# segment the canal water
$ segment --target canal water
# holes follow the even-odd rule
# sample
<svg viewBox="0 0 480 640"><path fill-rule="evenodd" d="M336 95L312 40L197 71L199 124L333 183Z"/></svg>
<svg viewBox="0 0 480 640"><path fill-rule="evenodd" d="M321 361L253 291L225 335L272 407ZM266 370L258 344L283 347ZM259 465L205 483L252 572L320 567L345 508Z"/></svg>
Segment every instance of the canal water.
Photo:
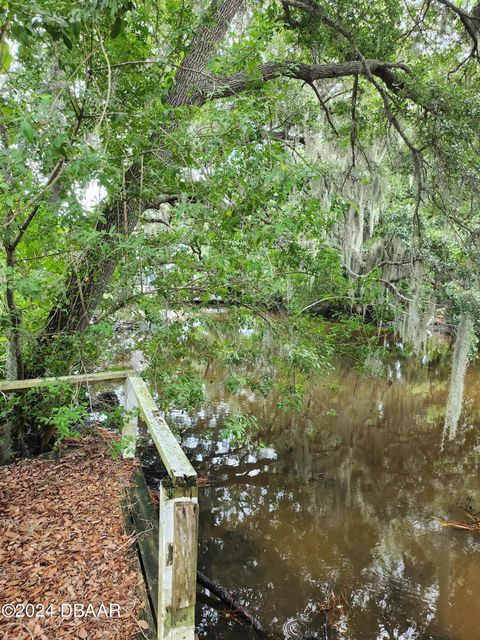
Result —
<svg viewBox="0 0 480 640"><path fill-rule="evenodd" d="M167 417L181 435L181 443L201 477L199 569L232 593L262 624L274 638L343 638L351 640L477 640L480 636L480 534L441 527L441 519L467 519L461 505L480 511L480 368L470 365L465 383L464 406L455 440L445 439L443 427L449 380L449 359L420 363L412 358L393 358L376 378L354 370L350 363L340 362L329 374L316 379L308 411L298 415L277 408L278 397L266 400L250 392L230 396L224 389L225 370L210 365L204 378L210 400L200 413L174 412ZM199 637L220 640L238 640L250 637L251 631L201 602L197 612ZM243 445L224 437L224 418L240 412L257 418L261 430L254 442ZM320 608L332 588L339 605L333 626L326 630Z"/></svg>

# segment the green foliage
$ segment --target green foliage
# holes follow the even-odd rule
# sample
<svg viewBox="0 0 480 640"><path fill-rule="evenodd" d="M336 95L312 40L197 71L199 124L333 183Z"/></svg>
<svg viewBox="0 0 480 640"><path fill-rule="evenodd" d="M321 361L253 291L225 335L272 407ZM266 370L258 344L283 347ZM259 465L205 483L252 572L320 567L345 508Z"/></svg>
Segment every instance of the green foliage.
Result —
<svg viewBox="0 0 480 640"><path fill-rule="evenodd" d="M277 403L277 407L285 411L292 411L298 413L304 408L304 390L303 385L292 383L279 384L280 399Z"/></svg>
<svg viewBox="0 0 480 640"><path fill-rule="evenodd" d="M56 433L58 440L76 434L75 428L82 422L86 415L86 404L84 400L84 390L80 391L68 383L59 383L55 382L29 389L23 393L13 394L2 396L0 408L0 419L11 421L14 428L15 441L19 450L27 451L38 450L44 447L50 439L47 435Z"/></svg>
<svg viewBox="0 0 480 640"><path fill-rule="evenodd" d="M138 414L138 409L127 410L122 406L114 406L112 407L108 406L105 411L102 408L102 412L106 418L102 421L102 426L107 429L114 431L121 431L122 426L129 418Z"/></svg>
<svg viewBox="0 0 480 640"><path fill-rule="evenodd" d="M247 382L245 377L234 374L225 381L225 386L228 391L233 394L237 394L246 386Z"/></svg>
<svg viewBox="0 0 480 640"><path fill-rule="evenodd" d="M188 410L198 408L204 400L203 382L199 377L173 372L163 370L158 372L156 379L159 395L157 404L164 410L178 409L183 410Z"/></svg>
<svg viewBox="0 0 480 640"><path fill-rule="evenodd" d="M284 410L299 410L313 379L326 371L333 357L346 356L359 365L378 349L379 328L390 328L408 308L415 289L412 264L421 261L427 275L420 288L421 305L433 300L452 321L464 310L478 318L480 294L478 273L479 193L478 119L480 112L478 60L465 57L471 44L461 22L448 9L389 0L318 3L316 17L296 6L286 15L280 3L251 1L248 12L234 23L188 91L189 95L213 77L243 72L251 81L248 88L228 97L177 107L166 97L179 80L178 71L204 18L208 2L161 2L38 0L0 8L2 96L0 102L0 213L4 251L0 274L3 291L14 294L14 309L5 296L0 308L2 376L14 375L9 348L17 331L26 370L56 374L110 364L119 348L113 324L119 313L149 327L138 339L162 408L195 409L205 400L201 377L212 361L222 361L226 389L235 395L248 388L264 397L275 391ZM344 76L316 81L323 106L310 85L288 77L263 78L256 66L266 61L335 65L357 60L362 57L398 65L387 69L400 80L388 85L385 72L372 78ZM83 333L44 330L48 321L73 312L91 314L81 297L93 291L94 319ZM124 219L123 202L134 208L138 223L134 233L108 222L106 203L119 203L118 218ZM421 150L422 194L416 215L417 185L413 148ZM78 290L77 309L64 308L68 287ZM84 279L76 270L86 256L94 267ZM96 265L109 257L116 268L95 271ZM68 412L54 416L68 430ZM211 308L229 309L227 315L203 313ZM14 249L14 260L8 259L6 248Z"/></svg>
<svg viewBox="0 0 480 640"><path fill-rule="evenodd" d="M77 427L82 424L87 415L88 411L87 405L77 404L73 405L67 405L52 408L49 416L39 416L38 422L46 426L50 426L54 427L56 435L56 444L58 444L66 437L79 437L81 434Z"/></svg>
<svg viewBox="0 0 480 640"><path fill-rule="evenodd" d="M259 429L257 420L254 416L239 415L235 416L229 416L225 419L223 428L221 432L222 439L242 444L251 443L258 433Z"/></svg>
<svg viewBox="0 0 480 640"><path fill-rule="evenodd" d="M274 379L270 376L259 373L261 374L254 377L250 377L248 381L248 385L250 389L254 392L258 393L261 397L266 398L270 393L274 387L275 383Z"/></svg>
<svg viewBox="0 0 480 640"><path fill-rule="evenodd" d="M314 350L302 345L287 345L287 364L293 371L297 371L304 374L311 374L320 371L322 368L322 360Z"/></svg>
<svg viewBox="0 0 480 640"><path fill-rule="evenodd" d="M325 416L334 417L335 417L339 414L337 412L334 408L330 408L326 410L325 409L324 414Z"/></svg>
<svg viewBox="0 0 480 640"><path fill-rule="evenodd" d="M82 436L89 433L88 423L90 408L86 388L60 382L53 382L15 394L2 395L0 407L0 421L10 421L16 448L20 453L38 452L52 445L58 446L64 438ZM128 418L137 413L137 409L127 411L123 406L106 406L99 409L103 415L102 426L107 429L120 432L124 423ZM122 451L130 443L124 438L121 443L114 447L117 453Z"/></svg>
<svg viewBox="0 0 480 640"><path fill-rule="evenodd" d="M130 449L135 442L135 436L122 436L119 440L115 440L112 444L110 454L115 459L122 455L126 450Z"/></svg>

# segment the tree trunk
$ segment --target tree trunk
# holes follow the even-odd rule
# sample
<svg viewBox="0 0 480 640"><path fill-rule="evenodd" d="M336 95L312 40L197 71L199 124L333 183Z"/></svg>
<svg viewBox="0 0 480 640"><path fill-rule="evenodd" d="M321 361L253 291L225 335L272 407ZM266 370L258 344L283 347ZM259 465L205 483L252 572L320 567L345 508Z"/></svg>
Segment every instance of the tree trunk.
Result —
<svg viewBox="0 0 480 640"><path fill-rule="evenodd" d="M121 238L129 235L136 226L141 208L140 187L141 166L139 161L132 163L125 176L125 184L121 186L119 196L106 205L102 218L95 227L100 236L97 244L83 255L79 263L73 266L67 277L64 292L50 312L45 329L40 337L34 365L28 373L38 375L45 371L45 357L54 336L65 336L81 332L87 327L98 304L110 283L117 264L122 254L119 246ZM217 0L213 0L203 22L193 38L189 52L185 57L176 75L175 85L166 99L166 103L174 108L184 106L201 104L204 100L200 88L206 82L204 71L218 44L224 37L233 18L243 4L243 0L225 0L219 5ZM161 143L161 135L155 132L151 136L151 144ZM169 131L175 130L174 124Z"/></svg>
<svg viewBox="0 0 480 640"><path fill-rule="evenodd" d="M15 250L8 245L5 246L7 271L6 284L6 300L10 324L8 340L8 356L7 361L8 365L7 378L12 379L24 379L24 369L21 342L21 315L15 301L14 275L15 265Z"/></svg>

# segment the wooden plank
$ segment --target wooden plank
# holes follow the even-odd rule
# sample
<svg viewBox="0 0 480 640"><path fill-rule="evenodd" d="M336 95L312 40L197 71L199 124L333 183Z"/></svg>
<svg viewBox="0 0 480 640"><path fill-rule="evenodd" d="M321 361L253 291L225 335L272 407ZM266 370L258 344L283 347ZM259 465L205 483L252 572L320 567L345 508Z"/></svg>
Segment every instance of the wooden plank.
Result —
<svg viewBox="0 0 480 640"><path fill-rule="evenodd" d="M145 579L140 562L137 544L133 545L135 556L135 568L137 572L142 578L139 582L138 587L142 601L145 605L142 611L141 618L147 621L148 625L148 630L139 630L138 636L138 640L146 638L149 640L155 640L157 633L157 629L154 616L153 618L152 608L145 583ZM130 511L130 497L127 493L122 505L124 519L123 523L127 536L135 535L135 528L132 519L132 515Z"/></svg>
<svg viewBox="0 0 480 640"><path fill-rule="evenodd" d="M166 490L162 481L160 485L159 506L159 552L158 556L159 576L158 605L157 630L157 636L158 640L170 640L171 623L172 585L173 524L173 500L169 498Z"/></svg>
<svg viewBox="0 0 480 640"><path fill-rule="evenodd" d="M153 608L153 612L156 620L158 615L158 547L159 541L158 518L152 503L142 471L140 469L134 476L132 485L128 491L128 506L134 531L138 537L136 542L145 581Z"/></svg>
<svg viewBox="0 0 480 640"><path fill-rule="evenodd" d="M135 392L140 413L147 426L148 430L154 441L160 456L173 482L179 482L194 486L197 484L196 473L177 440L161 415L144 381L140 377L130 375L128 379Z"/></svg>
<svg viewBox="0 0 480 640"><path fill-rule="evenodd" d="M135 543L134 548L135 565L137 572L141 577L138 587L144 606L142 612L141 619L145 619L149 626L148 630L139 631L138 640L145 637L149 640L154 640L157 634L155 618L152 612L152 607L147 590L140 560L138 547ZM124 516L124 526L126 534L129 536L135 535L135 527L132 521L130 506L130 497L127 492L127 496L122 504L122 508Z"/></svg>
<svg viewBox="0 0 480 640"><path fill-rule="evenodd" d="M172 603L173 605L172 618L173 625L180 619L182 610L195 604L196 588L197 556L198 521L198 504L191 501L186 502L175 502L174 509L174 534Z"/></svg>
<svg viewBox="0 0 480 640"><path fill-rule="evenodd" d="M121 370L117 371L107 371L95 373L78 375L53 377L22 380L0 380L0 391L6 392L23 390L37 387L56 382L64 382L78 384L91 383L116 380L124 380L133 372L130 370Z"/></svg>
<svg viewBox="0 0 480 640"><path fill-rule="evenodd" d="M128 444L123 452L123 458L135 458L138 429L138 417L137 413L134 413L138 408L136 395L129 378L127 377L124 387L124 393L125 399L124 406L127 411L132 412L132 414L125 419L122 430L122 438L128 438L129 440Z"/></svg>

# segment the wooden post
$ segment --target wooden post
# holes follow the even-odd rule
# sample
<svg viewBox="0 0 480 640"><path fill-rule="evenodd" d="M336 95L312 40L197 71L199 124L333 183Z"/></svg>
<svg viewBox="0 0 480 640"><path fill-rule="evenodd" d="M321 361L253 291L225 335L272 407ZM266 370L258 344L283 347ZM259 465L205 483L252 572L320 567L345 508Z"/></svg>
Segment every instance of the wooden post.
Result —
<svg viewBox="0 0 480 640"><path fill-rule="evenodd" d="M198 490L196 486L173 486L170 479L165 479L160 486L159 515L160 519L159 534L159 580L158 603L158 640L194 640L198 532Z"/></svg>
<svg viewBox="0 0 480 640"><path fill-rule="evenodd" d="M135 457L138 428L138 406L137 397L129 376L125 379L124 389L125 399L124 404L126 411L135 411L125 420L122 430L122 438L131 438L131 440L123 451L123 458L131 458Z"/></svg>

